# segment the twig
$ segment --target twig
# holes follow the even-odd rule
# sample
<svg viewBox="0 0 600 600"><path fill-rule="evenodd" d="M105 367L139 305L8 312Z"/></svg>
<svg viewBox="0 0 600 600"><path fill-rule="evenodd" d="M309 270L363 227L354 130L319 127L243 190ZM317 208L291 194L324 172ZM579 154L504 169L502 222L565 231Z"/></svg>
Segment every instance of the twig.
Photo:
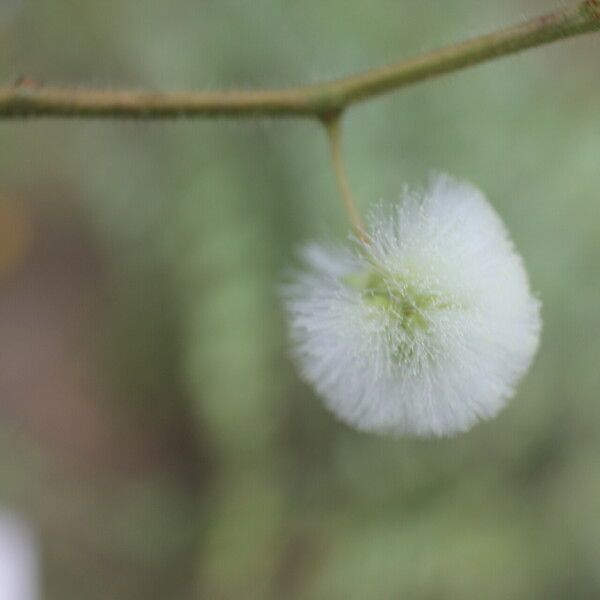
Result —
<svg viewBox="0 0 600 600"><path fill-rule="evenodd" d="M234 117L317 117L322 119L329 114L336 114L353 104L405 86L529 48L600 29L600 0L580 0L556 12L529 20L519 25L422 55L413 59L370 70L360 74L329 82L279 90L204 92L162 92L65 88L40 85L28 79L0 88L0 118L37 117L131 117L146 119L229 116Z"/></svg>

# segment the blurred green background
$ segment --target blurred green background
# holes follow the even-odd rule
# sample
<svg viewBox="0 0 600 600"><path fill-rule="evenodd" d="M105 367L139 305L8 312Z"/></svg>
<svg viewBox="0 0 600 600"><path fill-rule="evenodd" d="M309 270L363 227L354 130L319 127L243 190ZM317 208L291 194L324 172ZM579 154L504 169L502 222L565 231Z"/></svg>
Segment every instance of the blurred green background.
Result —
<svg viewBox="0 0 600 600"><path fill-rule="evenodd" d="M357 433L336 422L298 378L289 360L277 288L299 245L309 239L346 239L347 227L329 165L324 134L312 121L185 121L158 123L28 120L0 124L0 505L27 517L41 540L43 589L46 600L203 598L207 599L410 600L600 598L600 197L600 79L598 75L600 36L589 36L538 49L411 88L352 109L345 121L345 151L350 180L363 210L377 200L397 201L404 184L421 184L433 168L470 180L485 191L509 227L543 303L544 329L540 353L512 404L496 419L450 440L393 440ZM492 30L558 7L558 1L402 0L202 0L73 2L69 0L0 1L0 76L7 83L24 74L49 83L159 89L268 88L340 76Z"/></svg>

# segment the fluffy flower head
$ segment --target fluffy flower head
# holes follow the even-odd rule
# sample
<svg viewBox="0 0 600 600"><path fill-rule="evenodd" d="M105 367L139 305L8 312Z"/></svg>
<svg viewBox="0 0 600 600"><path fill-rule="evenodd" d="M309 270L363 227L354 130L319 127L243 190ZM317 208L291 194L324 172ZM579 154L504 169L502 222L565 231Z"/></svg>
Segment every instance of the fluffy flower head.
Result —
<svg viewBox="0 0 600 600"><path fill-rule="evenodd" d="M468 429L479 420L493 417L513 394L516 386L529 366L537 348L540 329L539 304L530 291L526 273L500 219L479 189L446 176L437 176L423 193L405 193L404 202L395 208L376 207L369 220L369 242L359 242L356 249L309 245L302 254L305 268L286 289L285 296L295 357L306 380L313 385L331 411L344 421L362 430L399 435L451 435Z"/></svg>

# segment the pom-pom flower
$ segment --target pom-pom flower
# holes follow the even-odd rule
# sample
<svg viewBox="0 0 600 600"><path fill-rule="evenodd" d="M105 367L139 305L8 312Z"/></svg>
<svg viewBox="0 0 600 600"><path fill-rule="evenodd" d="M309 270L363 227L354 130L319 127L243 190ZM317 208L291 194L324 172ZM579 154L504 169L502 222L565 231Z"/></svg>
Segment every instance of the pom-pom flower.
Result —
<svg viewBox="0 0 600 600"><path fill-rule="evenodd" d="M309 245L302 254L305 267L284 290L295 357L305 379L313 385L331 411L344 421L362 430L397 435L443 436L465 431L481 419L492 418L513 394L515 387L528 368L537 348L540 330L539 302L532 296L521 258L515 251L503 223L481 192L472 186L443 175L435 178L423 193L406 192L403 203L394 208L376 207L367 224L368 241L358 241L355 249Z"/></svg>

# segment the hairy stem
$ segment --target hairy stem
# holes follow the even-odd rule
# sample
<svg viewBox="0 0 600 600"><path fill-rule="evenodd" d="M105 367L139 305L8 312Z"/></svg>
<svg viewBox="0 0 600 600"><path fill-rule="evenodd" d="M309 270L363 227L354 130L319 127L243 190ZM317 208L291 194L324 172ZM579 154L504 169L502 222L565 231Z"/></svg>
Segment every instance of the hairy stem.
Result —
<svg viewBox="0 0 600 600"><path fill-rule="evenodd" d="M131 117L147 119L231 116L236 117L270 116L275 117L317 117L322 119L331 114L336 114L353 104L408 85L529 48L600 29L600 0L579 0L554 13L531 19L513 27L437 50L409 60L374 69L349 77L329 82L279 90L208 92L159 92L124 90L101 90L44 86L28 79L0 88L0 118L34 117Z"/></svg>

